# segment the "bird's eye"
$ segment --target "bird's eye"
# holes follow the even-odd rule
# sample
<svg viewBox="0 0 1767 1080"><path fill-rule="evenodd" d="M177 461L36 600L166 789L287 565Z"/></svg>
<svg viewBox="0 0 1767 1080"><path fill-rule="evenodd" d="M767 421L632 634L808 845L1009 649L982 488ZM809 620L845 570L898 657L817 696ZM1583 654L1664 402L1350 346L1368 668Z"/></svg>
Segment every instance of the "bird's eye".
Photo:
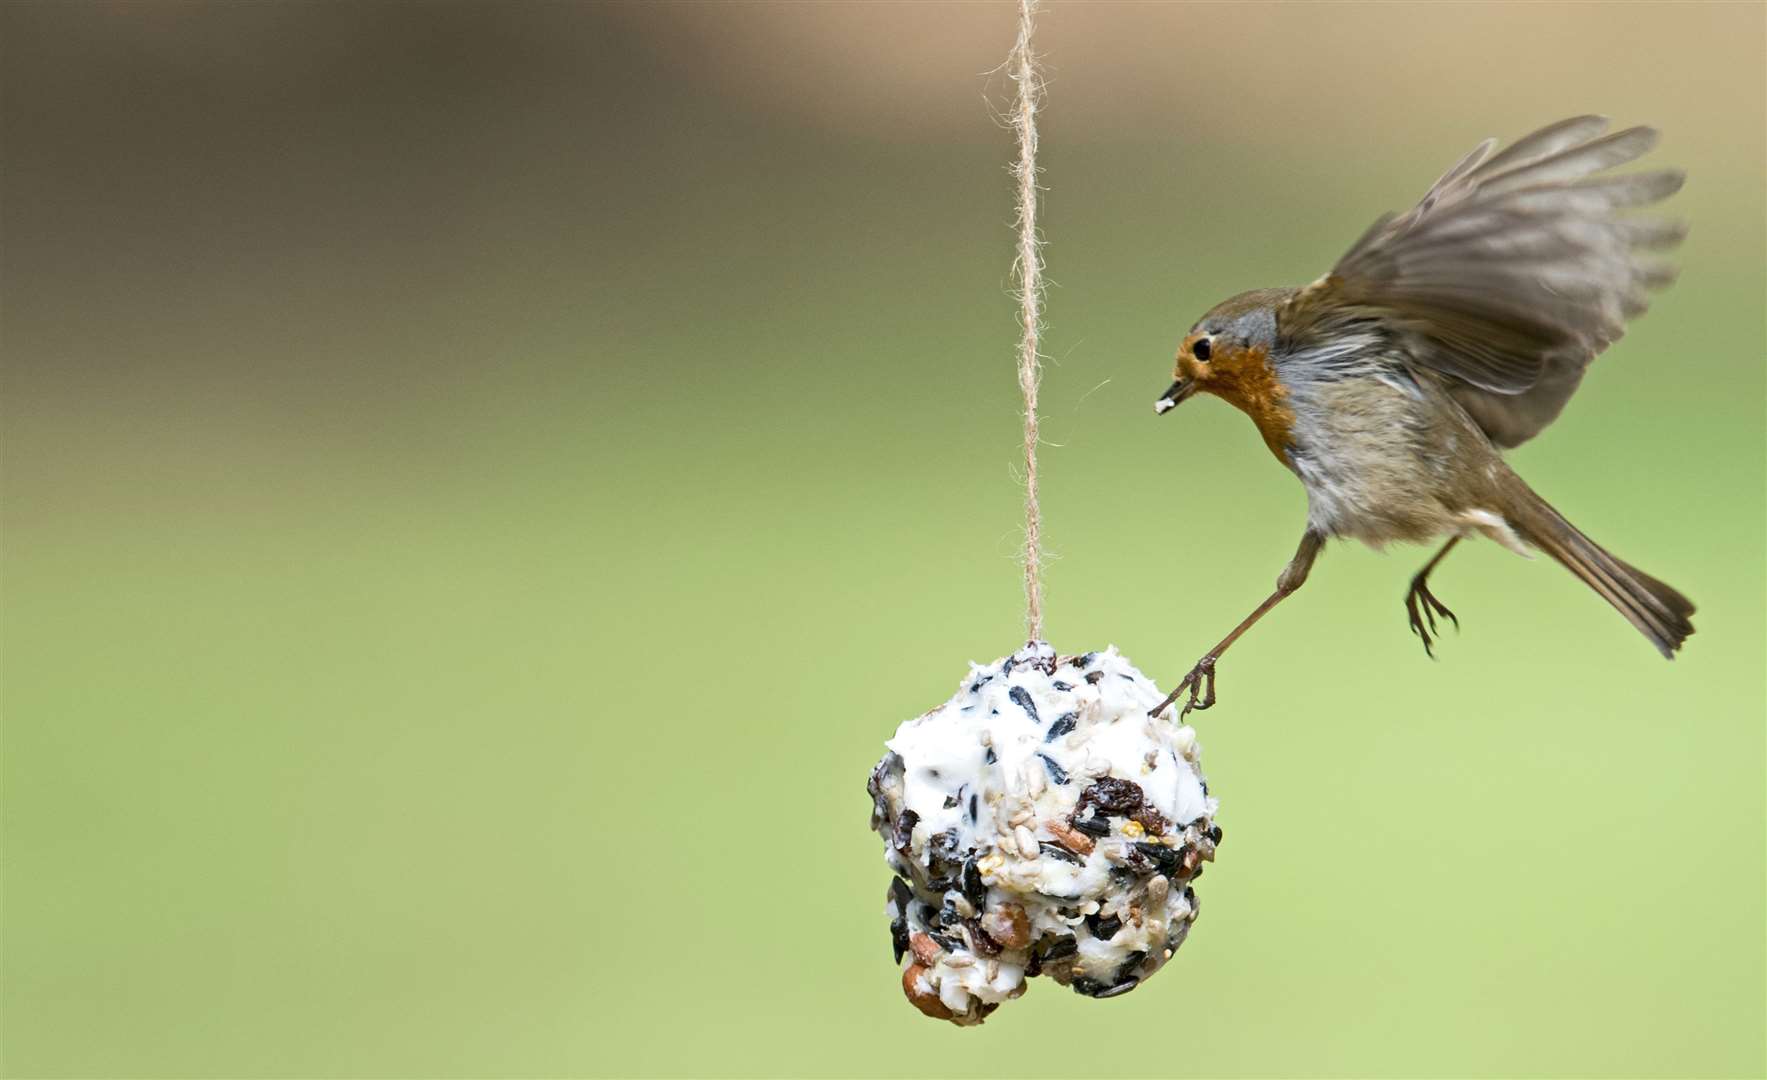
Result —
<svg viewBox="0 0 1767 1080"><path fill-rule="evenodd" d="M1208 361L1211 357L1211 344L1208 338L1203 338L1196 341L1193 345L1192 350L1195 358L1202 361Z"/></svg>

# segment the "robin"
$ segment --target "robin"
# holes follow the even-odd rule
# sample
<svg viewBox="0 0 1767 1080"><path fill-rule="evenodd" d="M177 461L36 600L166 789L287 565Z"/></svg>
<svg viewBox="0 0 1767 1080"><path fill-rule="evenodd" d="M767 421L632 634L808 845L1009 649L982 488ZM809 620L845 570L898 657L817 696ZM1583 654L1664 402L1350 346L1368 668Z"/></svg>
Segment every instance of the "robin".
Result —
<svg viewBox="0 0 1767 1080"><path fill-rule="evenodd" d="M1249 415L1273 455L1299 478L1308 495L1307 529L1271 595L1198 662L1155 713L1189 690L1183 713L1213 706L1218 658L1252 625L1303 584L1327 537L1353 538L1377 547L1392 541L1447 540L1412 579L1405 603L1411 628L1431 656L1438 618L1459 622L1429 588L1429 575L1462 539L1483 535L1522 555L1540 549L1571 571L1626 617L1668 659L1692 632L1693 604L1677 590L1621 561L1579 531L1506 465L1502 452L1535 436L1561 413L1594 357L1623 334L1626 320L1645 311L1647 292L1671 283L1675 269L1642 253L1673 248L1687 231L1680 222L1620 217L1618 211L1659 202L1681 188L1685 174L1675 170L1607 174L1651 150L1658 133L1644 126L1607 134L1605 118L1584 115L1546 127L1493 154L1496 140L1486 140L1440 178L1413 209L1378 219L1327 274L1305 287L1247 291L1212 308L1185 334L1176 357L1175 380L1154 405L1162 415L1198 393L1215 395Z"/></svg>

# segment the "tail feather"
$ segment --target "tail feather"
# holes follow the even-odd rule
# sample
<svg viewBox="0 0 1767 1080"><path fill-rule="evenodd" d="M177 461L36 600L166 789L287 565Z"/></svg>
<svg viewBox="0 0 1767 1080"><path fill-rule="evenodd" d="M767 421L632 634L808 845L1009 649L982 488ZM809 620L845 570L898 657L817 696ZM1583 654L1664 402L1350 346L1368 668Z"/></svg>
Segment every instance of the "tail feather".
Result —
<svg viewBox="0 0 1767 1080"><path fill-rule="evenodd" d="M1665 658L1671 658L1694 631L1690 618L1696 606L1676 589L1618 559L1581 532L1553 508L1518 480L1516 486L1523 495L1511 509L1509 520L1524 539L1559 562L1610 603L1653 643Z"/></svg>

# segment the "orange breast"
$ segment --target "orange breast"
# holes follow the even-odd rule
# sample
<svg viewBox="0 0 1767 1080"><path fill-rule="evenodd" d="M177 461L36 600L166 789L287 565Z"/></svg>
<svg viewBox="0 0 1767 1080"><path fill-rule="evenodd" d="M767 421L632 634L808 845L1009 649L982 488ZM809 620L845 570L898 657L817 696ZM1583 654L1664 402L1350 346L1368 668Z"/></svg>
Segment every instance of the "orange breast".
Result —
<svg viewBox="0 0 1767 1080"><path fill-rule="evenodd" d="M1269 448L1279 461L1287 465L1295 416L1287 402L1288 392L1278 378L1265 349L1256 347L1248 349L1223 350L1199 388L1216 395L1243 411L1252 419Z"/></svg>

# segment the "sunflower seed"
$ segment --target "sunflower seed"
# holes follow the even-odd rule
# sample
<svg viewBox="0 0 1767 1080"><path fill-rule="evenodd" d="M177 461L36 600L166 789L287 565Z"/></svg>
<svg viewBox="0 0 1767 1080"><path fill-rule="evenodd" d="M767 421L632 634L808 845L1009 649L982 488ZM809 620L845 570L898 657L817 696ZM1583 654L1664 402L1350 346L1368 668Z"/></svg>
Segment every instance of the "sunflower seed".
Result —
<svg viewBox="0 0 1767 1080"><path fill-rule="evenodd" d="M1052 742L1056 739L1073 731L1077 724L1078 713L1070 712L1059 717L1049 728L1044 738L1044 743Z"/></svg>
<svg viewBox="0 0 1767 1080"><path fill-rule="evenodd" d="M1070 824L1075 830L1096 838L1102 838L1109 835L1111 830L1109 823L1103 816L1095 816L1086 818L1074 817L1070 818Z"/></svg>
<svg viewBox="0 0 1767 1080"><path fill-rule="evenodd" d="M1061 959L1074 955L1078 952L1078 946L1077 939L1070 935L1043 939L1050 943L1040 950L1040 956L1045 961L1049 961Z"/></svg>
<svg viewBox="0 0 1767 1080"><path fill-rule="evenodd" d="M1133 981L1133 976L1135 972L1147 958L1148 954L1146 950L1139 950L1129 954L1118 968L1115 978L1116 983L1120 985L1125 980Z"/></svg>
<svg viewBox="0 0 1767 1080"><path fill-rule="evenodd" d="M1042 853L1064 861L1084 866L1086 860L1063 846L1054 842L1044 841L1039 846Z"/></svg>
<svg viewBox="0 0 1767 1080"><path fill-rule="evenodd" d="M973 852L964 864L960 880L962 893L966 900L979 910L986 906L988 891Z"/></svg>

